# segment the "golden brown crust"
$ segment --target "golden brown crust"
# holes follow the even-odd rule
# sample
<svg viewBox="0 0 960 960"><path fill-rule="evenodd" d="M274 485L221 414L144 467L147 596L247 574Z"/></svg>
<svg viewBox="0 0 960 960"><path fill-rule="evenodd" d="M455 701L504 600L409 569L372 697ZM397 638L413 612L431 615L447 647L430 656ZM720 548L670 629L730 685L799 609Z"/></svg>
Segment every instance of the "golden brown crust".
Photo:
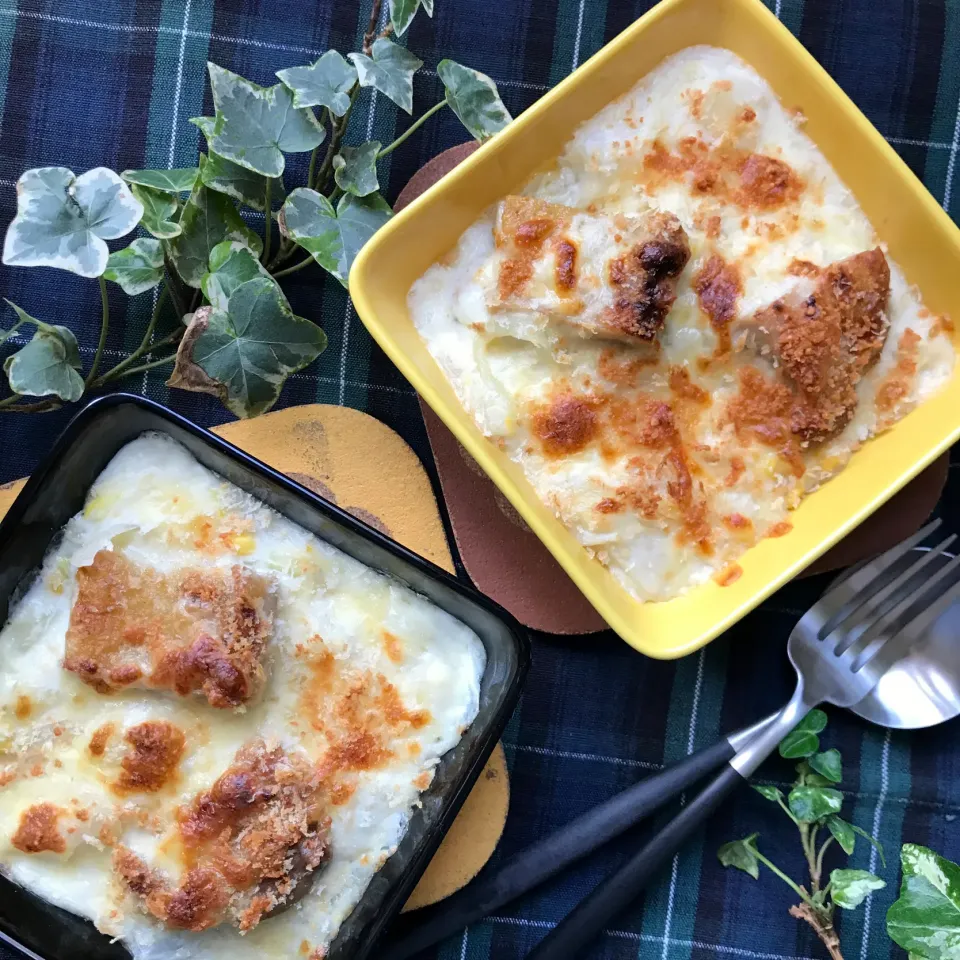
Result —
<svg viewBox="0 0 960 960"><path fill-rule="evenodd" d="M138 567L118 551L100 550L91 564L77 571L78 591L67 634L64 666L102 694L134 683L187 695L195 691L203 693L211 705L222 708L238 706L254 698L266 681L261 659L272 627L272 602L267 581L238 565L229 570L193 571L165 576L151 569Z"/></svg>
<svg viewBox="0 0 960 960"><path fill-rule="evenodd" d="M778 158L739 149L725 139L714 146L696 137L685 137L678 142L676 152L672 152L659 140L654 140L643 161L640 177L649 192L654 193L663 182L677 181L689 183L693 194L708 195L748 210L767 212L796 203L805 188L804 180L787 164Z"/></svg>
<svg viewBox="0 0 960 960"><path fill-rule="evenodd" d="M561 237L554 240L554 248L556 260L555 273L556 286L561 293L569 293L577 286L577 247L569 238Z"/></svg>
<svg viewBox="0 0 960 960"><path fill-rule="evenodd" d="M115 727L113 723L108 722L99 727L93 734L88 744L88 749L91 754L96 757L102 756L105 752L106 746L113 734Z"/></svg>
<svg viewBox="0 0 960 960"><path fill-rule="evenodd" d="M122 771L113 787L114 791L121 794L136 792L157 792L173 780L186 743L184 733L169 721L151 720L134 726L127 730L124 739L131 746L121 762Z"/></svg>
<svg viewBox="0 0 960 960"><path fill-rule="evenodd" d="M673 214L659 212L649 216L644 225L645 236L624 256L611 259L608 265L609 281L615 292L614 304L601 314L601 324L614 333L647 342L655 340L676 297L676 281L689 259L690 254L688 238L679 221Z"/></svg>
<svg viewBox="0 0 960 960"><path fill-rule="evenodd" d="M118 848L113 861L115 871L148 912L171 928L198 932L229 920L245 931L255 927L263 918L301 892L329 855L329 818L324 813L324 785L309 759L256 739L240 750L229 768L213 784L179 812L178 828L187 868L176 888L163 876L151 870L129 850Z"/></svg>
<svg viewBox="0 0 960 960"><path fill-rule="evenodd" d="M560 205L549 203L532 197L508 196L501 205L499 221L495 235L496 245L508 251L500 263L498 278L498 292L502 301L518 295L533 276L535 260L539 257L548 238L566 223L571 210Z"/></svg>
<svg viewBox="0 0 960 960"><path fill-rule="evenodd" d="M805 441L819 443L838 433L852 418L857 406L856 386L863 374L878 358L886 339L887 325L885 311L889 295L890 273L884 254L878 247L834 263L821 270L812 293L800 302L778 301L758 313L752 322L771 336L784 374L797 399L791 417L793 431Z"/></svg>
<svg viewBox="0 0 960 960"><path fill-rule="evenodd" d="M718 338L717 354L729 353L730 345L729 325L736 316L738 302L744 290L739 270L735 264L726 262L721 256L714 254L709 257L693 277L693 287L697 295L700 308L707 316Z"/></svg>
<svg viewBox="0 0 960 960"><path fill-rule="evenodd" d="M897 404L909 395L917 369L916 361L920 336L909 327L903 333L898 343L896 363L877 390L875 404L878 411L888 413L895 408Z"/></svg>
<svg viewBox="0 0 960 960"><path fill-rule="evenodd" d="M598 433L598 418L591 400L563 391L548 403L534 410L530 419L532 433L538 438L546 455L553 457L569 455L585 448Z"/></svg>
<svg viewBox="0 0 960 960"><path fill-rule="evenodd" d="M66 852L66 842L59 829L58 820L62 810L48 801L31 806L21 813L18 827L11 840L13 846L23 852L33 854L47 851L60 854Z"/></svg>

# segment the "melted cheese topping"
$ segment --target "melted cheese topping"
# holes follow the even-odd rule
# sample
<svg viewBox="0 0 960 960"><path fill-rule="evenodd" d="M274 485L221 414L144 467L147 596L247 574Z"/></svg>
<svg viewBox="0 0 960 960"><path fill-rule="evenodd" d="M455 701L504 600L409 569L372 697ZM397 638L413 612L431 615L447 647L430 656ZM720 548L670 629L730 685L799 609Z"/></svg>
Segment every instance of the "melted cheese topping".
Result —
<svg viewBox="0 0 960 960"><path fill-rule="evenodd" d="M477 714L485 653L474 632L408 589L349 558L206 470L170 438L147 434L123 448L96 481L82 513L72 519L0 634L0 871L37 894L93 921L103 932L122 938L137 960L321 956L379 868L395 850L441 756L455 745ZM276 916L266 916L299 874L311 874L304 898Z"/></svg>
<svg viewBox="0 0 960 960"><path fill-rule="evenodd" d="M788 534L790 509L843 466L857 447L945 385L955 361L949 318L932 316L883 248L852 194L763 79L728 50L698 46L671 56L628 92L580 127L555 165L466 229L455 250L414 284L408 298L412 320L463 404L487 436L520 465L537 494L633 595L642 600L669 600L712 575L723 585L736 579L735 559L762 537ZM636 322L626 337L597 322L611 309ZM646 230L656 217L676 218L684 236ZM651 266L657 262L677 266L677 277ZM637 276L624 283L630 264Z"/></svg>

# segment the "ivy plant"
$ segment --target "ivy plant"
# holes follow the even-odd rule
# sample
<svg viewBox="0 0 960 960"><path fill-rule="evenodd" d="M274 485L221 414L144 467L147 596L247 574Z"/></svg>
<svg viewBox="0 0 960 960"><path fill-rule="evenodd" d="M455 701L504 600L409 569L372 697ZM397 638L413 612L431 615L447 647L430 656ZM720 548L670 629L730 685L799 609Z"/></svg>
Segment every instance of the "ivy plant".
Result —
<svg viewBox="0 0 960 960"><path fill-rule="evenodd" d="M795 780L786 795L776 786L756 784L752 787L767 800L777 805L797 829L809 876L805 882L797 882L761 852L758 846L758 833L724 844L717 852L722 865L741 870L758 880L761 864L784 882L800 900L789 908L791 916L810 924L834 960L842 960L841 946L834 922L835 909L855 910L874 892L886 886L884 881L868 871L838 867L826 874L825 855L834 844L846 855L853 854L858 836L875 846L883 864L883 851L878 841L859 827L840 817L844 795L835 787L841 781L842 767L840 752L835 749L821 750L819 735L826 728L827 718L823 711L813 709L780 744L779 754L786 759L797 759Z"/></svg>
<svg viewBox="0 0 960 960"><path fill-rule="evenodd" d="M264 413L275 403L287 378L312 362L326 348L326 335L311 319L295 316L278 281L315 263L347 287L350 268L360 249L393 213L381 194L378 164L434 114L449 107L476 140L486 141L512 120L490 77L447 59L436 68L446 94L391 143L349 142L351 114L359 101L376 91L412 115L414 79L423 62L406 48L403 38L418 11L433 16L434 0L388 0L385 26L380 27L383 0L373 0L360 51L326 51L315 62L277 71L276 81L263 86L213 63L207 64L215 116L193 118L204 144L195 167L114 171L99 167L78 175L64 166L27 170L17 183L17 212L5 236L2 261L9 266L48 266L98 280L101 303L101 326L96 352L85 372L76 338L69 329L34 318L13 303L11 324L0 328L0 343L20 347L3 363L10 394L0 399L0 412L45 412L79 400L85 393L152 368L173 366L169 386L213 394L240 418ZM108 283L116 284L128 297L153 297L153 310L139 345L113 367L101 369L110 321ZM309 154L305 181L290 184L289 156ZM109 245L139 228L140 234L123 247Z"/></svg>

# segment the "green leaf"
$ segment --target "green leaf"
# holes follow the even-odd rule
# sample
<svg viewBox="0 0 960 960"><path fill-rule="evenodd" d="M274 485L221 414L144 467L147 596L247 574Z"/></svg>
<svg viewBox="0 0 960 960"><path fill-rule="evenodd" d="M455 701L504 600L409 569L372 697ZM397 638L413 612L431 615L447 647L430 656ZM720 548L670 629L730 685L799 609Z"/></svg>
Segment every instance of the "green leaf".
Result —
<svg viewBox="0 0 960 960"><path fill-rule="evenodd" d="M325 106L337 117L343 117L349 108L350 100L349 94L357 80L357 69L333 49L324 53L313 65L290 68L278 71L276 75L293 93L293 105L297 108Z"/></svg>
<svg viewBox="0 0 960 960"><path fill-rule="evenodd" d="M336 277L346 287L350 268L356 256L367 241L392 215L390 207L378 193L360 199L348 194L341 198L335 211L327 198L315 191L305 188L298 188L289 195L279 215L281 230L311 254L322 267Z"/></svg>
<svg viewBox="0 0 960 960"><path fill-rule="evenodd" d="M38 327L32 339L19 351L6 359L4 366L11 390L16 394L40 397L54 395L65 401L71 402L79 399L84 392L84 382L78 371L81 366L79 348L74 334L64 326L50 325L37 320L8 300L22 322L29 322Z"/></svg>
<svg viewBox="0 0 960 960"><path fill-rule="evenodd" d="M500 98L495 82L486 75L445 58L438 64L437 71L446 91L445 100L473 137L480 142L487 140L511 122L512 118Z"/></svg>
<svg viewBox="0 0 960 960"><path fill-rule="evenodd" d="M178 202L172 195L133 183L131 190L143 207L142 226L157 239L170 239L181 234L181 225L174 219L178 209Z"/></svg>
<svg viewBox="0 0 960 960"><path fill-rule="evenodd" d="M812 755L808 760L810 767L829 781L833 783L839 783L842 777L841 756L837 749L832 749Z"/></svg>
<svg viewBox="0 0 960 960"><path fill-rule="evenodd" d="M882 865L886 868L886 863L882 844L878 841L870 834L855 824L850 825L855 833L861 836L869 842L876 850L879 856Z"/></svg>
<svg viewBox="0 0 960 960"><path fill-rule="evenodd" d="M161 243L157 239L147 238L137 238L128 247L110 254L106 269L103 275L105 279L118 283L127 295L135 296L154 287L163 279L164 257Z"/></svg>
<svg viewBox="0 0 960 960"><path fill-rule="evenodd" d="M819 748L819 739L816 735L823 731L827 722L826 714L817 708L809 712L781 742L779 748L780 755L787 759L792 759L812 756Z"/></svg>
<svg viewBox="0 0 960 960"><path fill-rule="evenodd" d="M253 209L263 212L265 208L267 178L227 159L211 151L203 168L203 183L211 189L224 194ZM282 203L285 193L282 178L272 178L271 193L271 207L273 202Z"/></svg>
<svg viewBox="0 0 960 960"><path fill-rule="evenodd" d="M830 816L827 821L827 826L830 832L847 855L854 853L856 837L853 826L838 816Z"/></svg>
<svg viewBox="0 0 960 960"><path fill-rule="evenodd" d="M233 203L226 195L208 189L202 182L206 159L202 154L200 160L201 176L185 205L180 221L182 233L169 244L170 257L180 277L191 287L199 288L203 277L208 271L210 253L216 245L225 241L235 241L249 247L258 257L262 249L262 239L247 227Z"/></svg>
<svg viewBox="0 0 960 960"><path fill-rule="evenodd" d="M268 177L280 177L285 167L284 152L302 152L311 150L322 142L325 136L325 129L309 109L296 109L293 105L293 94L282 82L266 89L212 63L207 63L216 111L216 120L208 140L211 151L244 167Z"/></svg>
<svg viewBox="0 0 960 960"><path fill-rule="evenodd" d="M357 68L359 84L364 87L372 87L385 95L409 114L412 114L413 98L412 76L422 65L422 61L405 49L385 38L380 38L375 41L372 47L372 58L360 53L350 53L349 57Z"/></svg>
<svg viewBox="0 0 960 960"><path fill-rule="evenodd" d="M216 310L227 311L230 297L237 287L249 280L259 278L272 279L257 257L242 243L228 241L219 244L211 251L209 259L209 272L204 275L201 282L201 288L206 298ZM289 307L286 299L281 292L285 306Z"/></svg>
<svg viewBox="0 0 960 960"><path fill-rule="evenodd" d="M851 869L835 869L830 873L831 896L834 903L844 909L851 910L857 908L874 891L884 888L887 884L881 879L866 871Z"/></svg>
<svg viewBox="0 0 960 960"><path fill-rule="evenodd" d="M766 785L751 784L754 790L769 801L776 802L783 797L782 791L777 788L772 786Z"/></svg>
<svg viewBox="0 0 960 960"><path fill-rule="evenodd" d="M357 147L343 147L333 160L334 173L336 183L344 192L362 198L377 191L379 187L376 167L377 155L381 147L380 141L369 141Z"/></svg>
<svg viewBox="0 0 960 960"><path fill-rule="evenodd" d="M240 284L230 296L228 312L207 308L198 310L184 335L169 385L214 394L238 417L249 417L263 413L275 403L287 377L313 361L326 346L327 338L323 331L311 322L293 314L273 279L255 278Z"/></svg>
<svg viewBox="0 0 960 960"><path fill-rule="evenodd" d="M46 167L26 171L17 182L17 212L6 233L2 259L3 264L22 266L49 266L67 270L86 277L99 277L106 267L108 248L104 240L122 237L135 227L143 213L142 206L117 174L103 167L94 168L78 177L66 167Z"/></svg>
<svg viewBox="0 0 960 960"><path fill-rule="evenodd" d="M199 167L190 168L127 170L120 175L126 182L139 184L159 191L174 194L178 194L191 191L199 173Z"/></svg>
<svg viewBox="0 0 960 960"><path fill-rule="evenodd" d="M793 788L788 797L788 806L799 822L812 823L830 815L838 813L842 807L843 797L842 793L830 788L810 786L801 786Z"/></svg>
<svg viewBox="0 0 960 960"><path fill-rule="evenodd" d="M432 17L433 13L433 0L425 0L421 4L421 0L390 0L389 6L391 22L395 35L399 37L405 33L418 9L421 5L426 13Z"/></svg>
<svg viewBox="0 0 960 960"><path fill-rule="evenodd" d="M954 960L960 957L960 867L928 848L912 844L904 844L901 851L903 874L899 897L891 906L886 915L887 931L892 940L906 950L926 958Z"/></svg>
<svg viewBox="0 0 960 960"><path fill-rule="evenodd" d="M757 860L754 842L758 836L756 832L748 837L727 843L721 846L718 851L718 857L721 864L726 867L733 867L747 873L754 879L759 879L759 861Z"/></svg>

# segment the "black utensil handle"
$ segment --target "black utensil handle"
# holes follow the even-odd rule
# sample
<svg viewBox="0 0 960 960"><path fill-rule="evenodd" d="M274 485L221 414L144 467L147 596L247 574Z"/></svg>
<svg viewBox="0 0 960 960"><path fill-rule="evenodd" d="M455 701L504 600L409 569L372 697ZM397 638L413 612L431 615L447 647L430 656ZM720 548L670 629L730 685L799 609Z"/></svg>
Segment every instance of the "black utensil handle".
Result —
<svg viewBox="0 0 960 960"><path fill-rule="evenodd" d="M552 930L528 956L528 960L571 960L579 955L616 916L628 906L657 874L683 843L713 812L743 779L734 768L727 766L705 789L620 869L604 881Z"/></svg>
<svg viewBox="0 0 960 960"><path fill-rule="evenodd" d="M734 756L734 748L724 739L691 755L673 766L643 780L593 808L559 830L517 854L494 872L483 874L462 890L444 901L442 912L412 930L388 946L381 955L381 960L405 960L441 941L537 886L580 858L595 850L644 818Z"/></svg>

